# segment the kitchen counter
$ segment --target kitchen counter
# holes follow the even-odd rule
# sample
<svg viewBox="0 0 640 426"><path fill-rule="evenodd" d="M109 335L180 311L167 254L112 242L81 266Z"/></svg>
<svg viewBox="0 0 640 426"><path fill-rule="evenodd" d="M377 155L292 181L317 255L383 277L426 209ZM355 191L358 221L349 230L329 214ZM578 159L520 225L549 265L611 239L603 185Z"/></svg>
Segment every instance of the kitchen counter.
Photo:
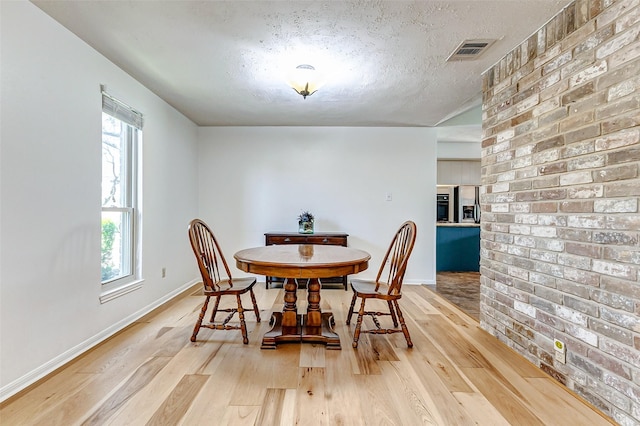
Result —
<svg viewBox="0 0 640 426"><path fill-rule="evenodd" d="M453 271L457 272L464 271L479 271L480 253L480 225L475 223L438 223L436 230L436 271Z"/></svg>

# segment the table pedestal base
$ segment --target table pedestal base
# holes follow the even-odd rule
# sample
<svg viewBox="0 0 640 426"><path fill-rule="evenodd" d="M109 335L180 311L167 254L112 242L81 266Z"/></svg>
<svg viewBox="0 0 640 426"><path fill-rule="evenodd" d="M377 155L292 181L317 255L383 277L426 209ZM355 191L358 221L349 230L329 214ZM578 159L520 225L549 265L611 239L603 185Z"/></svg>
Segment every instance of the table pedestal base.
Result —
<svg viewBox="0 0 640 426"><path fill-rule="evenodd" d="M339 336L334 330L335 321L331 312L323 312L321 315L321 326L308 325L307 314L301 315L297 315L297 323L293 326L286 326L282 325L283 312L273 312L271 320L272 327L263 337L261 349L275 349L277 344L289 342L301 342L324 343L327 349L340 350L341 348Z"/></svg>

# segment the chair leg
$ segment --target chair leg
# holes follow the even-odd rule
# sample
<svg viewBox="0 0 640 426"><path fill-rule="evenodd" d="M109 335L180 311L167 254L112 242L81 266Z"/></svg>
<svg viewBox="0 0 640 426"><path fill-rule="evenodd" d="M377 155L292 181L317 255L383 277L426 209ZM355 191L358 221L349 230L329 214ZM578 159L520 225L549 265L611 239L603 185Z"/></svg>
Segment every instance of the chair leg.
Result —
<svg viewBox="0 0 640 426"><path fill-rule="evenodd" d="M352 316L354 312L354 307L356 302L357 296L356 292L354 290L354 292L350 306L347 316L346 321L346 325L350 325L350 323Z"/></svg>
<svg viewBox="0 0 640 426"><path fill-rule="evenodd" d="M196 341L196 337L198 333L209 303L210 296L206 296L206 298L200 312L199 317L195 325L193 333L191 337L191 342L195 342Z"/></svg>
<svg viewBox="0 0 640 426"><path fill-rule="evenodd" d="M244 315L244 308L243 308L241 299L240 294L236 295L237 299L237 303L238 307L237 310L239 317L244 344L248 344L248 340L247 331Z"/></svg>
<svg viewBox="0 0 640 426"><path fill-rule="evenodd" d="M366 299L362 297L362 299L354 332L354 337L353 342L352 344L353 348L357 348L363 319L365 311L365 303Z"/></svg>
<svg viewBox="0 0 640 426"><path fill-rule="evenodd" d="M398 327L398 323L396 313L391 300L388 300L387 302L392 319L394 327L396 328Z"/></svg>
<svg viewBox="0 0 640 426"><path fill-rule="evenodd" d="M411 348L413 347L413 343L412 343L410 335L403 316L401 311L397 300L393 300L393 303L397 312L401 327L403 333L407 342L408 347Z"/></svg>
<svg viewBox="0 0 640 426"><path fill-rule="evenodd" d="M219 296L221 295L217 296L214 305L213 310L210 321L212 323L216 322L215 321L215 317L217 313L221 296Z"/></svg>
<svg viewBox="0 0 640 426"><path fill-rule="evenodd" d="M260 315L255 296L253 289L250 289L250 295L253 306L253 308L256 318L256 322L261 322L261 320Z"/></svg>

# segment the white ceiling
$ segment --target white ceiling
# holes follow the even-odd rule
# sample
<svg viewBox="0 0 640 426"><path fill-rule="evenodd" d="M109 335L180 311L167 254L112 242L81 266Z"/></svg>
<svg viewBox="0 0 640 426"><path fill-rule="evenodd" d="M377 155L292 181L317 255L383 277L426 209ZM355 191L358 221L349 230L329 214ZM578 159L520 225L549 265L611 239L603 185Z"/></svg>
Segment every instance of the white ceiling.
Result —
<svg viewBox="0 0 640 426"><path fill-rule="evenodd" d="M72 0L56 1L32 0L35 4L197 124L203 126L251 126L258 125L315 126L434 126L471 109L471 122L448 121L456 130L442 130L445 139L480 139L480 120L481 74L568 4L570 0L432 1L365 0L347 1L100 1ZM329 75L326 85L305 100L285 83L286 71L300 64L310 64ZM447 58L464 39L488 38L498 40L483 54L474 61L445 62Z"/></svg>

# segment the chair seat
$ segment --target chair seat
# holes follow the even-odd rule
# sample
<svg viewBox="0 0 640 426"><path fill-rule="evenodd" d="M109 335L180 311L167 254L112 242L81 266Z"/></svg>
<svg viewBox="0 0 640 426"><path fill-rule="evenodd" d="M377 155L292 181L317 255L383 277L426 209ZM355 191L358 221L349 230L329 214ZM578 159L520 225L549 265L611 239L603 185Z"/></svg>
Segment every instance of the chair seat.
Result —
<svg viewBox="0 0 640 426"><path fill-rule="evenodd" d="M380 283L378 289L376 290L376 281L360 280L355 279L351 281L351 286L353 290L359 297L372 298L378 298L384 300L390 300L399 299L401 296L401 294L388 294L389 286L385 283Z"/></svg>
<svg viewBox="0 0 640 426"><path fill-rule="evenodd" d="M211 296L216 296L223 293L226 294L242 294L249 290L257 281L255 277L248 277L244 278L223 279L216 284L220 287L216 289L206 286L204 288L204 294ZM230 280L233 284L233 286L230 285Z"/></svg>

